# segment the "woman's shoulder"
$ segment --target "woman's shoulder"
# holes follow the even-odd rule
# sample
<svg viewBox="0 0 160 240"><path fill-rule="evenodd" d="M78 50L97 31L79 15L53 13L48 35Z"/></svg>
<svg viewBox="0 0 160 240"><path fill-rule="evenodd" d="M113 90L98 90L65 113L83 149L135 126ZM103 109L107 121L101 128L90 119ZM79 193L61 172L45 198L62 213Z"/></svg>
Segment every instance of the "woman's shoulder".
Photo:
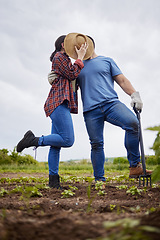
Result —
<svg viewBox="0 0 160 240"><path fill-rule="evenodd" d="M61 58L59 59L64 58L62 59L67 58L68 59L69 58L66 53L59 51L61 52L57 52L54 57L55 58Z"/></svg>

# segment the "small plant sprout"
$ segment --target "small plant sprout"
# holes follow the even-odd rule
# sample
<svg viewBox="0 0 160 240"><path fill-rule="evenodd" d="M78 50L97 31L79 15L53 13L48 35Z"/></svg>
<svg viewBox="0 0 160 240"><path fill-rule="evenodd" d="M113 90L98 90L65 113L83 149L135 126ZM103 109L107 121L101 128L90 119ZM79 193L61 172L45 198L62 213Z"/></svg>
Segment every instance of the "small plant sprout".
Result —
<svg viewBox="0 0 160 240"><path fill-rule="evenodd" d="M133 212L137 212L135 213L141 212L141 208L138 204L138 206L134 207L136 208L132 207L131 206L130 211Z"/></svg>
<svg viewBox="0 0 160 240"><path fill-rule="evenodd" d="M45 185L47 184L39 183L41 184L36 184L35 187L40 190L41 189L50 189L49 186Z"/></svg>
<svg viewBox="0 0 160 240"><path fill-rule="evenodd" d="M99 193L98 191L97 195L102 196L104 196L106 194L104 190L99 190Z"/></svg>
<svg viewBox="0 0 160 240"><path fill-rule="evenodd" d="M22 191L22 195L21 199L27 198L28 199L31 197L42 197L42 195L35 186L25 186L23 190Z"/></svg>
<svg viewBox="0 0 160 240"><path fill-rule="evenodd" d="M69 185L69 188L74 191L74 190L78 190L78 188L74 186Z"/></svg>
<svg viewBox="0 0 160 240"><path fill-rule="evenodd" d="M103 181L97 181L95 185L95 189L98 190L103 190L105 187L105 182Z"/></svg>
<svg viewBox="0 0 160 240"><path fill-rule="evenodd" d="M135 194L141 195L141 192L144 190L140 189L139 189L135 186L133 186L129 188L126 192L127 193L129 193L133 195L137 195Z"/></svg>
<svg viewBox="0 0 160 240"><path fill-rule="evenodd" d="M14 193L24 192L23 191L23 187L21 186L17 186L16 184L16 187L9 192Z"/></svg>
<svg viewBox="0 0 160 240"><path fill-rule="evenodd" d="M147 210L145 214L147 215L151 213L156 211L157 209L153 207L151 207L151 208Z"/></svg>
<svg viewBox="0 0 160 240"><path fill-rule="evenodd" d="M117 188L115 189L121 189L119 190L123 189L127 189L129 187L126 185L120 185L115 187Z"/></svg>
<svg viewBox="0 0 160 240"><path fill-rule="evenodd" d="M65 190L60 194L62 194L62 198L66 198L73 197L75 194L72 190L68 189L70 190Z"/></svg>
<svg viewBox="0 0 160 240"><path fill-rule="evenodd" d="M152 184L152 188L158 188L158 184L154 183Z"/></svg>
<svg viewBox="0 0 160 240"><path fill-rule="evenodd" d="M116 207L116 205L112 204L110 204L110 210L113 211Z"/></svg>
<svg viewBox="0 0 160 240"><path fill-rule="evenodd" d="M1 188L0 193L0 197L2 197L7 194L8 194L8 191L3 188Z"/></svg>

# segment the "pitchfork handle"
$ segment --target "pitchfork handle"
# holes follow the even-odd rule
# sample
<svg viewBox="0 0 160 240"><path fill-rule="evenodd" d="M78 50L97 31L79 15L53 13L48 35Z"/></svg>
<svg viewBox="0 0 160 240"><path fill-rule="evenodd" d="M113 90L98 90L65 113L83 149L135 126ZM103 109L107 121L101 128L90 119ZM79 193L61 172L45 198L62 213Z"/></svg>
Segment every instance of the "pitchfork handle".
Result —
<svg viewBox="0 0 160 240"><path fill-rule="evenodd" d="M146 170L145 157L144 150L143 141L142 132L141 123L140 114L141 110L137 110L134 105L133 109L136 114L139 121L139 126L140 134L139 139L140 143L141 155L142 164L143 170L144 175L146 175Z"/></svg>

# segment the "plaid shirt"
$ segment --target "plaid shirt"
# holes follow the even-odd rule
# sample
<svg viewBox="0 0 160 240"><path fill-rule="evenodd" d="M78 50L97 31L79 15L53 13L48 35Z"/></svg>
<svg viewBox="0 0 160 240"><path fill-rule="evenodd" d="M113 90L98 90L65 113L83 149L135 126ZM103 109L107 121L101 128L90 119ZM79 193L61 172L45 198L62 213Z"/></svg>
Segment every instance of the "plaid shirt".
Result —
<svg viewBox="0 0 160 240"><path fill-rule="evenodd" d="M51 88L47 99L44 106L44 109L47 117L53 112L55 108L62 104L64 100L68 100L69 104L68 105L69 108L71 113L78 113L78 105L77 92L75 93L74 94L73 89L71 81L75 80L78 76L81 70L84 66L83 62L81 60L77 59L73 65L72 64L70 59L65 53L61 52L57 52L54 57L52 64L52 70L56 73L57 77L54 81Z"/></svg>

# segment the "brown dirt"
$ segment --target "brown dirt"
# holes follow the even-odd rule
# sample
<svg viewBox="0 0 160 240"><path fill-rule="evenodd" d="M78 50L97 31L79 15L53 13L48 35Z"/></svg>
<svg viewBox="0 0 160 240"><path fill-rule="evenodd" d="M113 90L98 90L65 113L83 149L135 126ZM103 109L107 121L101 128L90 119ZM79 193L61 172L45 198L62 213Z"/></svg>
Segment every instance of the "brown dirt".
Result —
<svg viewBox="0 0 160 240"><path fill-rule="evenodd" d="M103 238L112 234L116 234L116 227L111 231L104 228L103 223L106 221L114 221L125 218L140 219L140 226L146 225L155 227L160 229L160 188L158 187L154 188L148 187L146 192L142 192L141 195L135 195L127 194L125 189L120 190L115 187L118 185L126 185L126 183L107 183L105 189L105 196L98 196L93 183L91 189L91 196L93 200L89 210L89 202L87 194L87 187L89 183L85 182L78 182L76 183L64 183L62 184L64 188L68 189L68 185L75 186L79 189L75 191L75 195L70 198L62 198L61 191L56 189L44 189L39 191L44 195L40 197L29 198L29 200L20 200L21 193L10 194L0 198L0 239L5 240L39 240L43 239L48 240L76 240L95 239L99 237ZM47 177L45 174L24 174L5 173L0 175L0 179L2 177L16 178L22 176ZM144 232L145 238L135 238L138 239L145 239L160 240L160 234L153 232ZM0 191L2 187L9 191L16 187L16 183L0 183ZM127 183L128 186L138 186L138 183ZM157 211L146 214L151 208ZM112 211L111 209L115 204L115 207ZM113 237L108 239L118 239ZM28 184L29 185L33 185L36 183ZM129 240L133 238L125 238ZM19 182L17 185L20 186Z"/></svg>

